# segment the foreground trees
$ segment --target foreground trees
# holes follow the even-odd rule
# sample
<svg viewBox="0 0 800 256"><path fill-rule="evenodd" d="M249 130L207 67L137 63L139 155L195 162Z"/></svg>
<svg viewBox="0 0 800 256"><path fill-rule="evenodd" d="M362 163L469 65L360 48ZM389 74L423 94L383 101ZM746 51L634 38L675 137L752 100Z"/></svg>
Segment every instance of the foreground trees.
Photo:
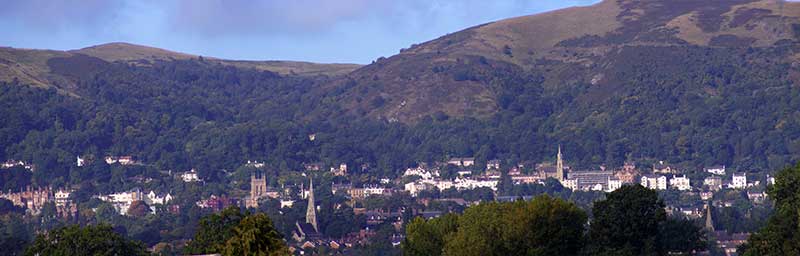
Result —
<svg viewBox="0 0 800 256"><path fill-rule="evenodd" d="M588 234L589 240L588 252L592 255L645 255L688 254L695 250L700 250L704 248L703 234L698 226L688 220L667 219L663 202L659 199L656 191L645 188L639 185L625 186L607 195L606 199L595 203L592 210L594 215Z"/></svg>
<svg viewBox="0 0 800 256"><path fill-rule="evenodd" d="M233 230L233 236L225 243L224 255L250 255L269 256L288 255L289 251L282 239L282 235L274 228L271 220L264 213L258 213L244 218Z"/></svg>
<svg viewBox="0 0 800 256"><path fill-rule="evenodd" d="M184 251L188 254L208 254L221 253L225 255L261 255L268 256L289 254L288 248L285 244L282 235L275 229L271 220L263 213L251 215L247 212L242 212L239 208L232 206L217 214L213 214L205 217L200 221L200 227L194 238Z"/></svg>
<svg viewBox="0 0 800 256"><path fill-rule="evenodd" d="M37 255L61 255L65 256L70 255L148 255L143 244L139 242L128 240L121 235L113 231L112 227L105 225L92 226L82 227L75 225L52 230L45 234L38 235L33 243L27 250L25 254L30 256Z"/></svg>
<svg viewBox="0 0 800 256"><path fill-rule="evenodd" d="M687 255L705 248L704 233L693 221L678 219L668 219L656 192L637 185L624 187L607 195L607 199L595 203L593 210L594 217L586 232L587 214L572 203L546 196L540 196L528 202L520 201L509 203L484 203L468 208L461 216L450 214L431 220L415 219L407 226L407 236L403 244L404 255L614 255Z"/></svg>
<svg viewBox="0 0 800 256"><path fill-rule="evenodd" d="M512 203L484 203L467 209L462 216L448 215L427 222L417 217L409 226L403 248L406 255L578 255L583 245L583 226L586 221L586 214L572 203L542 195L529 202L520 201Z"/></svg>
<svg viewBox="0 0 800 256"><path fill-rule="evenodd" d="M742 255L750 256L761 255L800 255L800 164L793 167L785 169L777 174L775 185L770 187L768 191L769 196L775 200L774 212L768 221L766 226L750 237L747 243L740 248Z"/></svg>

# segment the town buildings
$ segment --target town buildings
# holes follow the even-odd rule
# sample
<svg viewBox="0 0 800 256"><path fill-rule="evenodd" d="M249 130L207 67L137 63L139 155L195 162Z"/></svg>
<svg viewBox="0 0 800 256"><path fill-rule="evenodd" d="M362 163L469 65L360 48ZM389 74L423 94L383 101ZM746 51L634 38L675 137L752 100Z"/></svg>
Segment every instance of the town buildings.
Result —
<svg viewBox="0 0 800 256"><path fill-rule="evenodd" d="M690 182L690 179L685 176L687 175L680 176L680 177L673 175L669 182L671 187L675 188L675 189L683 191L687 191L692 189Z"/></svg>
<svg viewBox="0 0 800 256"><path fill-rule="evenodd" d="M641 182L640 184L645 187L648 188L656 190L666 190L667 188L667 180L666 176L660 175L651 174L649 175L645 175L641 177Z"/></svg>
<svg viewBox="0 0 800 256"><path fill-rule="evenodd" d="M743 189L748 187L747 178L747 177L746 173L734 173L732 177L732 181L730 185L731 188L738 189Z"/></svg>
<svg viewBox="0 0 800 256"><path fill-rule="evenodd" d="M471 157L467 157L469 158L452 158L449 160L448 160L447 164L453 165L461 167L467 167L471 166L475 164L475 159Z"/></svg>

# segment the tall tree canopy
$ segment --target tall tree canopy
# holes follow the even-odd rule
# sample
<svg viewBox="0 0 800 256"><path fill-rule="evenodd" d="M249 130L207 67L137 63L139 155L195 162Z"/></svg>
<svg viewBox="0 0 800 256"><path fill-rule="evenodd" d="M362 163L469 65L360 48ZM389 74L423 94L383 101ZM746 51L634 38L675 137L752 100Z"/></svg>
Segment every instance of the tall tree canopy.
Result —
<svg viewBox="0 0 800 256"><path fill-rule="evenodd" d="M57 256L80 255L128 255L132 256L141 255L148 255L144 245L140 242L136 241L132 241L113 231L112 227L104 225L81 227L77 225L73 225L48 231L47 233L38 235L31 246L27 250L25 254L30 256L37 255L50 255Z"/></svg>
<svg viewBox="0 0 800 256"><path fill-rule="evenodd" d="M592 255L660 255L662 251L658 243L659 225L667 219L663 203L656 192L638 185L633 186L625 186L608 194L606 199L595 203L593 207L594 218L592 221L588 235L590 243L589 250Z"/></svg>
<svg viewBox="0 0 800 256"><path fill-rule="evenodd" d="M403 249L408 255L577 255L584 246L583 234L587 216L583 211L573 204L565 201L547 196L541 196L527 202L521 201L510 203L485 203L468 208L461 217L449 215L426 222L420 219L414 220L407 230L407 235Z"/></svg>
<svg viewBox="0 0 800 256"><path fill-rule="evenodd" d="M774 212L768 221L766 226L750 237L746 245L742 246L742 255L750 256L761 255L800 255L800 163L796 166L782 170L776 177L776 183L768 189L768 193L771 198L775 200Z"/></svg>
<svg viewBox="0 0 800 256"><path fill-rule="evenodd" d="M199 228L193 240L189 243L185 249L185 253L190 254L205 254L220 253L224 251L225 247L225 242L229 239L234 236L234 229L244 218L248 216L248 212L243 212L237 207L231 206L218 213L209 215L200 219Z"/></svg>
<svg viewBox="0 0 800 256"><path fill-rule="evenodd" d="M289 255L289 252L281 234L275 229L271 220L263 213L257 214L245 217L233 230L233 236L226 242L225 246L224 255L235 256L245 255L264 256L268 256Z"/></svg>
<svg viewBox="0 0 800 256"><path fill-rule="evenodd" d="M407 225L406 230L407 236L402 245L404 254L410 256L436 256L441 255L448 236L456 231L458 227L458 223L459 215L450 213L427 221L420 217L414 219Z"/></svg>

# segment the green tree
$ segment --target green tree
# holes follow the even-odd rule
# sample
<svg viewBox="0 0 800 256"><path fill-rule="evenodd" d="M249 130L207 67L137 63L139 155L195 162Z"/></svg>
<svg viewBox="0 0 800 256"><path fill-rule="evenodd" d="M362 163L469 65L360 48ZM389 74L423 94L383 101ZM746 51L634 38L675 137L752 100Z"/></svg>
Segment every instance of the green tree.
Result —
<svg viewBox="0 0 800 256"><path fill-rule="evenodd" d="M638 185L626 186L608 194L606 199L595 203L592 209L594 216L590 226L589 234L589 252L593 255L662 255L663 251L659 244L659 227L666 219L666 215L663 202L658 198L657 192Z"/></svg>
<svg viewBox="0 0 800 256"><path fill-rule="evenodd" d="M687 219L669 218L661 224L659 233L662 245L665 251L672 255L692 255L693 252L706 248L705 233L702 229L696 222Z"/></svg>
<svg viewBox="0 0 800 256"><path fill-rule="evenodd" d="M25 255L53 255L57 256L78 255L148 255L143 244L141 242L129 240L118 234L108 225L103 225L82 227L74 225L51 230L45 234L38 235L31 246L27 249Z"/></svg>
<svg viewBox="0 0 800 256"><path fill-rule="evenodd" d="M22 255L26 247L31 241L33 237L32 228L25 224L21 216L14 214L8 214L0 217L0 248L8 255Z"/></svg>
<svg viewBox="0 0 800 256"><path fill-rule="evenodd" d="M768 194L775 202L775 209L773 214L768 221L766 225L757 232L751 235L747 243L741 247L742 255L750 256L761 255L800 255L800 163L796 166L784 169L776 175L776 183L768 189Z"/></svg>
<svg viewBox="0 0 800 256"><path fill-rule="evenodd" d="M225 242L224 255L237 256L253 255L258 256L289 255L289 251L282 238L282 235L275 229L271 220L263 213L257 214L245 217L233 230L233 236Z"/></svg>
<svg viewBox="0 0 800 256"><path fill-rule="evenodd" d="M547 196L541 196L527 202L521 201L510 203L489 202L468 208L461 217L447 216L442 219L425 222L418 219L409 224L409 232L403 248L404 252L410 255L578 255L584 244L584 225L587 219L586 214L572 203Z"/></svg>
<svg viewBox="0 0 800 256"><path fill-rule="evenodd" d="M458 215L449 213L434 219L427 221L420 217L414 219L406 226L406 237L402 245L404 255L415 256L434 256L441 255L448 235L455 233L458 227Z"/></svg>
<svg viewBox="0 0 800 256"><path fill-rule="evenodd" d="M238 207L231 206L216 214L209 215L201 219L199 225L199 229L192 240L185 249L186 254L203 254L220 253L224 251L226 241L233 237L234 233L233 229L249 214L247 212L243 213Z"/></svg>

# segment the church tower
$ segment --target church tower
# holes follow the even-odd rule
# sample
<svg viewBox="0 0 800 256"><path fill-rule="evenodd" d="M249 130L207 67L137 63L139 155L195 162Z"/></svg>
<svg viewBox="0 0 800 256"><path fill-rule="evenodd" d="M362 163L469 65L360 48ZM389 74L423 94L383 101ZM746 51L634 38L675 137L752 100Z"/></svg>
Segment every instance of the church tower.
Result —
<svg viewBox="0 0 800 256"><path fill-rule="evenodd" d="M318 229L316 215L316 211L314 195L313 179L310 179L310 184L308 198L308 203L306 217L306 223L308 223L312 225L316 231L320 231Z"/></svg>
<svg viewBox="0 0 800 256"><path fill-rule="evenodd" d="M558 149L556 167L556 178L561 182L563 182L566 178L564 171L563 161L562 156L561 150L561 146L559 144Z"/></svg>
<svg viewBox="0 0 800 256"><path fill-rule="evenodd" d="M266 176L264 173L256 171L251 174L251 179L250 196L246 203L246 207L251 208L258 208L258 200L264 196L266 192Z"/></svg>
<svg viewBox="0 0 800 256"><path fill-rule="evenodd" d="M705 226L706 230L710 232L714 232L715 231L712 218L712 214L710 200L706 205L706 217Z"/></svg>

